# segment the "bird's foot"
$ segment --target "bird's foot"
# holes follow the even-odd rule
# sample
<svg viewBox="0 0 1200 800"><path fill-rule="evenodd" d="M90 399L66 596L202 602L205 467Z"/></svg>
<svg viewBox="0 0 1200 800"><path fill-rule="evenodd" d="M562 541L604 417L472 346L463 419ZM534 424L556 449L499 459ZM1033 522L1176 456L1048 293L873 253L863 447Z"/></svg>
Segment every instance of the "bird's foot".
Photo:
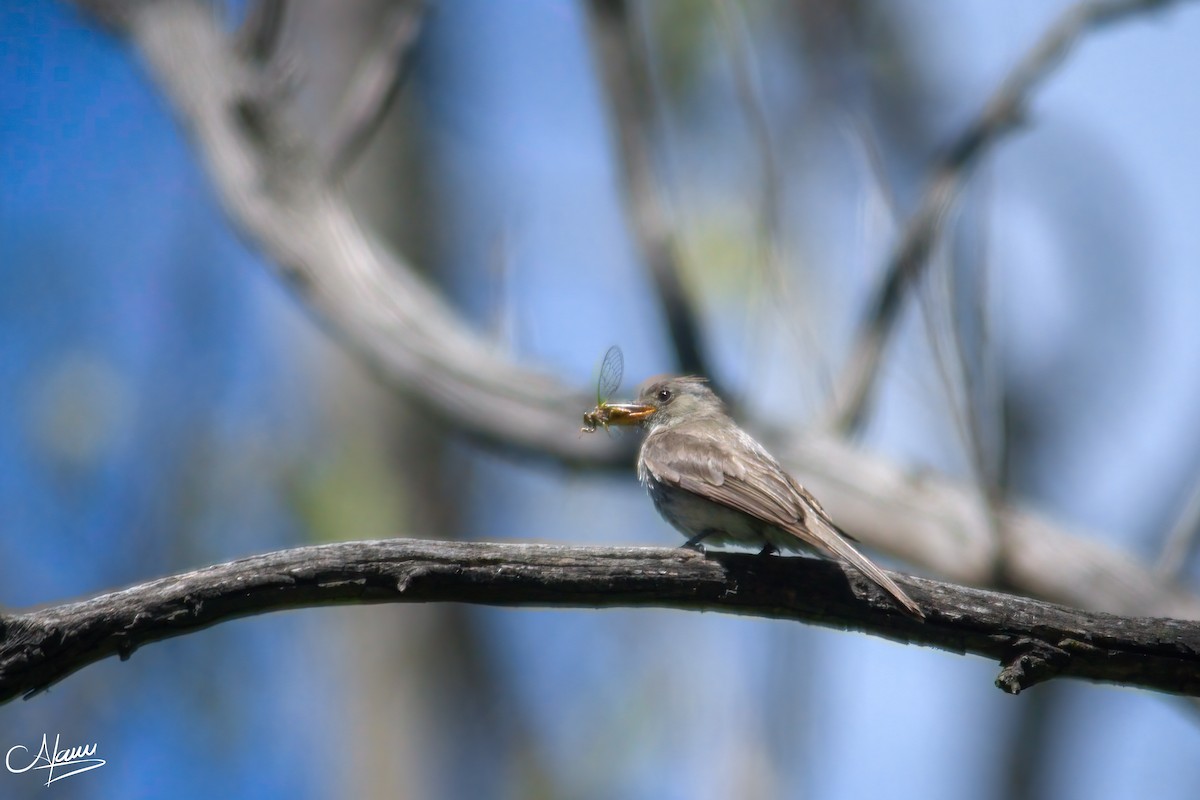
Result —
<svg viewBox="0 0 1200 800"><path fill-rule="evenodd" d="M758 554L760 556L770 556L778 554L780 552L777 547L769 542L767 542Z"/></svg>
<svg viewBox="0 0 1200 800"><path fill-rule="evenodd" d="M687 549L702 554L706 554L706 548L704 544L700 542L693 542L690 540L679 546L680 549Z"/></svg>
<svg viewBox="0 0 1200 800"><path fill-rule="evenodd" d="M706 538L716 532L711 530L705 530L698 534L688 539L681 547L691 549L702 554L707 553L702 541Z"/></svg>

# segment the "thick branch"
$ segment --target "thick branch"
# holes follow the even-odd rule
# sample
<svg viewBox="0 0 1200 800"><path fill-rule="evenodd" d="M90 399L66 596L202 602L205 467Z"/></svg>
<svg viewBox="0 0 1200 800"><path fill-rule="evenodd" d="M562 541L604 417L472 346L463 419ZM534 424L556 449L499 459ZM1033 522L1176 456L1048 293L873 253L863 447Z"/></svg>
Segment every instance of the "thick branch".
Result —
<svg viewBox="0 0 1200 800"><path fill-rule="evenodd" d="M1070 8L1051 26L1011 71L978 115L947 148L931 171L931 177L917 209L902 230L860 326L851 355L837 383L831 422L837 429L845 431L858 427L870 402L882 354L909 288L925 268L948 213L968 173L989 149L1022 122L1031 95L1087 32L1133 14L1159 9L1179 0L1086 0Z"/></svg>
<svg viewBox="0 0 1200 800"><path fill-rule="evenodd" d="M591 608L656 607L714 611L801 621L996 659L1004 666L996 684L1011 694L1057 675L1200 696L1200 625L1175 620L1126 618L1090 613L1012 596L893 574L928 614L924 622L902 613L879 588L848 566L814 559L699 553L678 548L612 548L390 540L331 544L273 552L174 576L82 601L0 618L0 702L38 692L89 664L114 654L126 659L140 646L233 619L280 609L350 603L413 602L463 602L493 605Z"/></svg>

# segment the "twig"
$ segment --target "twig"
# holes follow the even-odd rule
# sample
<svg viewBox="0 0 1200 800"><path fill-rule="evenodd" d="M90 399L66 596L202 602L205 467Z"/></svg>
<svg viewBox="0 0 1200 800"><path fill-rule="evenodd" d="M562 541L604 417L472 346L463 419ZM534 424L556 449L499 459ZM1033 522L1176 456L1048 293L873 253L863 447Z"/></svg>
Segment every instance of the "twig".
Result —
<svg viewBox="0 0 1200 800"><path fill-rule="evenodd" d="M986 524L993 543L993 576L986 584L1001 589L1008 587L1006 576L1010 544L1002 520L1004 497L997 473L990 463L984 442L979 404L972 390L977 383L986 385L984 381L973 382L958 315L954 312L959 295L953 269L946 271L944 285L932 280L926 280L927 292L918 291L920 314L956 432L967 457L972 483L979 497L980 513ZM938 288L943 289L941 306L947 310L946 321L950 328L949 337L943 337L937 324L938 298L932 294ZM987 318L985 305L981 299L975 312L981 328L986 332ZM984 287L980 286L974 296L981 298ZM940 271L933 269L932 276L937 277ZM983 361L983 356L969 361Z"/></svg>
<svg viewBox="0 0 1200 800"><path fill-rule="evenodd" d="M783 234L783 189L781 185L782 172L763 100L761 75L751 47L742 8L731 0L714 0L716 15L720 23L720 33L728 53L738 105L754 140L753 150L758 162L758 204L754 214L758 252L754 260L766 291L762 293L768 304L773 305L789 331L804 348L813 350L814 332L811 325L813 314L797 313L803 302L795 296L785 268L785 238ZM775 335L761 324L751 326L752 337L746 349L750 353L767 353L770 349L763 337Z"/></svg>
<svg viewBox="0 0 1200 800"><path fill-rule="evenodd" d="M1158 9L1179 0L1087 0L1068 9L1046 32L1014 68L987 103L979 117L960 134L933 167L931 177L916 212L912 215L888 258L887 264L860 326L850 358L836 384L832 411L827 415L832 426L844 432L859 428L870 403L884 346L888 340L908 288L924 268L950 208L968 172L985 152L1021 122L1031 93L1045 80L1085 33L1127 16Z"/></svg>
<svg viewBox="0 0 1200 800"><path fill-rule="evenodd" d="M736 95L741 109L755 142L755 153L759 161L760 183L762 188L757 215L769 247L778 248L782 208L782 189L780 185L780 170L766 112L759 93L760 81L757 66L746 43L745 22L739 17L740 9L727 0L715 0L716 10L723 26L724 40L729 51ZM782 287L785 283L778 269L778 264L772 261L768 264L773 282Z"/></svg>
<svg viewBox="0 0 1200 800"><path fill-rule="evenodd" d="M237 38L237 48L246 58L260 62L266 62L274 54L283 26L286 8L286 0L257 0L251 4Z"/></svg>
<svg viewBox="0 0 1200 800"><path fill-rule="evenodd" d="M651 79L644 49L638 46L626 0L591 0L588 4L594 55L602 75L614 123L625 198L624 208L642 258L648 270L667 323L668 331L682 372L707 376L717 385L719 376L715 374L707 357L694 304L681 280L677 247L658 193L650 144L653 101L650 93Z"/></svg>
<svg viewBox="0 0 1200 800"><path fill-rule="evenodd" d="M384 31L377 44L367 53L353 78L345 98L334 119L332 137L326 149L324 174L327 181L337 180L358 155L382 122L400 87L411 70L426 9L422 0L401 4L391 12L383 27Z"/></svg>
<svg viewBox="0 0 1200 800"><path fill-rule="evenodd" d="M680 548L615 548L390 540L328 544L274 552L161 579L91 599L0 618L0 702L35 694L85 666L115 654L126 660L142 645L209 627L222 621L275 610L349 603L412 602L463 602L493 605L589 608L664 607L795 620L996 659L1003 666L996 685L1013 694L1056 675L1137 686L1172 693L1200 696L1200 624L1173 620L1124 618L1084 612L1027 599L894 574L928 614L924 622L899 611L882 590L848 566L819 560L720 553L704 555Z"/></svg>
<svg viewBox="0 0 1200 800"><path fill-rule="evenodd" d="M1168 534L1156 567L1158 574L1169 580L1177 580L1183 569L1200 533L1200 481L1193 486L1183 511Z"/></svg>
<svg viewBox="0 0 1200 800"><path fill-rule="evenodd" d="M948 270L948 307L951 311L950 330L959 384L962 388L964 420L967 436L964 442L971 465L973 478L982 494L987 522L994 539L993 578L988 585L1001 589L1008 587L1007 573L1010 560L1011 541L1003 522L1006 488L1003 478L1007 438L1002 410L1003 387L990 344L990 317L988 306L989 275L986 236L989 224L983 219L980 251L977 255L976 282L969 294L973 302L971 313L978 325L974 351L969 355L964 341L962 318L955 312L960 295L955 269ZM984 427L985 412L994 424L989 429L992 434L990 449ZM986 411L983 406L989 399L993 403ZM971 364L976 365L976 373L972 372Z"/></svg>

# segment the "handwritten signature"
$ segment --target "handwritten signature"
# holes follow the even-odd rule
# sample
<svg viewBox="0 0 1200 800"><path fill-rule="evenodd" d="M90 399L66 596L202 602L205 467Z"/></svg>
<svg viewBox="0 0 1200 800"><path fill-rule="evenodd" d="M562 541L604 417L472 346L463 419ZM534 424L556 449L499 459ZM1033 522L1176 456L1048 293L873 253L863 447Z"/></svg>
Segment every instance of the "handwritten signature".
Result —
<svg viewBox="0 0 1200 800"><path fill-rule="evenodd" d="M23 773L33 769L48 770L46 787L56 781L106 765L105 759L95 758L97 745L78 746L67 749L60 749L59 742L60 736L56 734L53 749L49 747L48 738L44 733L40 749L32 761L23 767L14 767L13 762L14 752L23 751L28 755L29 749L23 745L12 746L7 752L5 764L8 770L13 773ZM70 770L56 775L56 770Z"/></svg>

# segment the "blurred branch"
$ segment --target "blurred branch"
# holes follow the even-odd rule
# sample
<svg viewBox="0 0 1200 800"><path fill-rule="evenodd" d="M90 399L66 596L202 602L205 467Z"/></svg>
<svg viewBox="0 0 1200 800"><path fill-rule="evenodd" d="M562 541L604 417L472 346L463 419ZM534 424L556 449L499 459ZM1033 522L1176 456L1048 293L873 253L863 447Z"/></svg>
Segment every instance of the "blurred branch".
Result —
<svg viewBox="0 0 1200 800"><path fill-rule="evenodd" d="M538 452L570 462L597 464L628 463L631 440L578 436L581 412L592 404L586 392L569 389L552 377L505 359L492 344L469 328L431 287L373 232L363 228L336 186L328 185L310 143L286 119L276 93L264 90L263 82L271 78L240 55L208 4L192 0L162 0L121 4L122 15L111 13L116 0L80 0L83 8L103 7L107 20L124 22L119 31L131 37L198 150L230 219L266 257L265 262L316 314L334 336L386 382L420 400L426 410L480 440L512 450Z"/></svg>
<svg viewBox="0 0 1200 800"><path fill-rule="evenodd" d="M713 0L718 21L717 31L728 54L738 104L754 142L753 152L758 162L760 187L754 212L758 255L751 261L757 266L764 289L762 295L777 309L778 317L801 344L811 344L814 340L811 315L797 312L805 305L793 290L785 266L787 251L783 229L784 192L781 183L782 170L771 132L770 121L763 100L761 75L746 26L745 14L741 4L732 0ZM752 326L753 336L745 348L748 353L768 352L770 348L763 338L778 334L762 324Z"/></svg>
<svg viewBox="0 0 1200 800"><path fill-rule="evenodd" d="M978 117L953 141L933 167L930 179L916 211L905 226L890 256L858 331L852 353L835 386L833 405L827 416L832 426L844 432L859 428L869 406L882 355L907 290L924 269L948 213L968 173L989 148L1021 123L1031 94L1047 78L1086 33L1124 18L1163 7L1180 0L1087 0L1070 8L1052 25L1006 77Z"/></svg>
<svg viewBox="0 0 1200 800"><path fill-rule="evenodd" d="M995 540L981 510L978 489L970 484L956 482L861 451L840 437L810 435L791 438L775 450L784 463L795 466L797 478L816 496L842 526L870 547L884 551L907 563L919 565L946 580L980 586L993 585ZM997 508L997 523L1005 533L1005 581L1021 593L1073 606L1122 614L1200 619L1200 600L1185 587L1160 577L1129 554L1110 547L1094 534L1073 530L1014 504L1006 503Z"/></svg>
<svg viewBox="0 0 1200 800"><path fill-rule="evenodd" d="M251 3L245 20L238 33L237 44L239 52L249 59L260 62L266 62L274 53L282 30L286 7L286 0L257 0Z"/></svg>
<svg viewBox="0 0 1200 800"><path fill-rule="evenodd" d="M586 391L574 391L551 376L513 362L468 327L402 258L360 225L341 195L324 181L311 154L298 144L275 104L280 93L259 92L261 73L239 55L208 6L191 0L80 0L80 5L132 40L193 140L232 223L265 254L264 267L274 270L338 341L385 382L419 401L424 411L489 445L593 467L633 464L634 437L579 436L580 413L595 402ZM869 545L953 581L985 585L990 577L990 538L978 515L974 489L949 478L916 472L858 450L831 436L791 438L779 454L843 525ZM1093 609L1200 619L1200 599L1168 581L1163 581L1131 556L1018 507L1005 506L1006 524L1013 537L1014 558L1007 576L1014 588L1028 594Z"/></svg>
<svg viewBox="0 0 1200 800"><path fill-rule="evenodd" d="M1084 612L1027 599L893 574L928 614L924 622L899 611L884 592L849 566L819 560L720 553L704 555L681 548L614 548L389 540L330 544L279 551L180 574L87 600L0 618L0 702L35 694L83 667L115 653L125 660L144 644L200 630L223 621L276 610L350 603L411 602L465 602L491 605L586 608L663 607L795 620L995 659L1003 666L996 684L1012 694L1055 676L1137 686L1176 694L1200 695L1200 625L1175 620L1126 618Z"/></svg>
<svg viewBox="0 0 1200 800"><path fill-rule="evenodd" d="M696 309L681 280L677 248L658 193L651 149L651 137L653 100L650 89L652 83L645 50L637 45L627 0L591 0L588 4L593 52L602 75L615 129L625 198L624 209L643 261L648 269L667 323L681 372L706 376L718 384L704 348Z"/></svg>
<svg viewBox="0 0 1200 800"><path fill-rule="evenodd" d="M755 143L755 153L758 158L762 190L759 202L758 216L770 248L779 249L782 205L781 171L772 138L767 114L760 95L761 78L750 47L741 8L730 0L715 0L723 40L729 52L736 96ZM768 265L774 283L784 284L776 261L772 260Z"/></svg>
<svg viewBox="0 0 1200 800"><path fill-rule="evenodd" d="M980 396L988 386L986 376L972 376L970 364L978 364L981 372L986 370L988 355L986 346L988 314L985 301L986 265L981 254L980 284L972 295L977 301L973 309L979 328L979 342L975 352L968 357L960 317L955 312L959 290L954 279L954 270L944 270L944 283L934 280L926 281L927 292L918 291L920 314L956 432L965 452L973 484L978 492L980 512L992 538L992 578L986 583L996 589L1010 588L1006 576L1010 544L1001 520L1005 497L995 459L989 459L985 443ZM942 337L939 325L938 308L946 310L944 322L949 327L949 336ZM944 293L935 297L933 292L939 289Z"/></svg>
<svg viewBox="0 0 1200 800"><path fill-rule="evenodd" d="M364 56L332 124L333 136L327 149L325 179L331 181L339 178L361 151L378 128L411 69L415 47L421 30L426 7L422 0L401 4L392 11L383 26L383 33L376 45Z"/></svg>
<svg viewBox="0 0 1200 800"><path fill-rule="evenodd" d="M1188 558L1195 545L1196 538L1200 533L1200 481L1193 487L1181 515L1169 532L1156 567L1157 572L1164 578L1171 580L1178 579L1184 568Z"/></svg>

